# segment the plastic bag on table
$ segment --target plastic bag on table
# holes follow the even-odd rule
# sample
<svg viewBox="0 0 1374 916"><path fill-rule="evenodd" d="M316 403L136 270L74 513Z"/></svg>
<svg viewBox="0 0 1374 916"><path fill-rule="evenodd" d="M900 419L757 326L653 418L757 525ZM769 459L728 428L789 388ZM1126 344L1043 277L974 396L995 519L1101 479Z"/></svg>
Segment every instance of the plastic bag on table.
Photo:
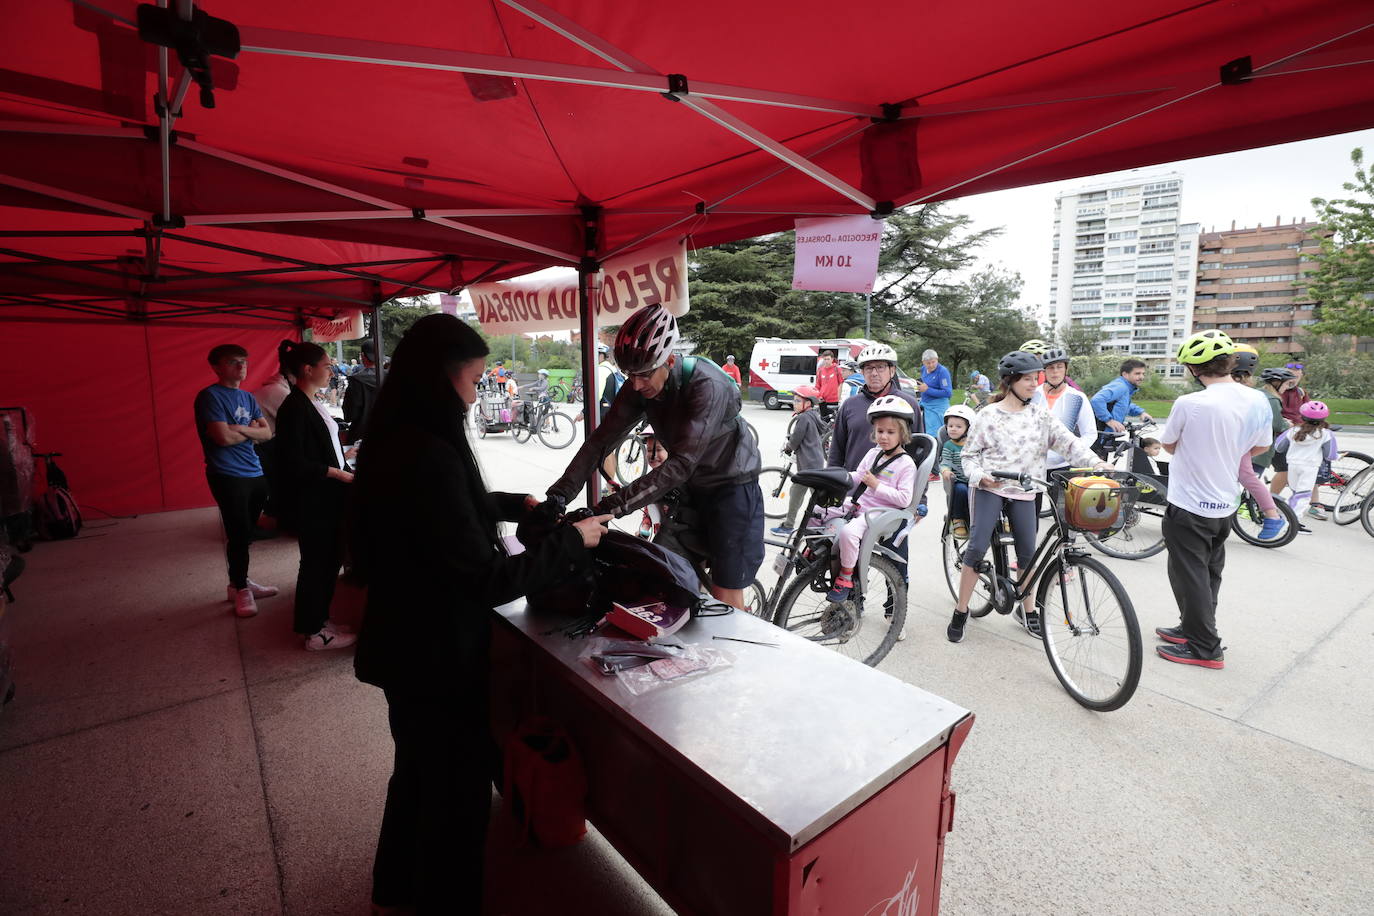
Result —
<svg viewBox="0 0 1374 916"><path fill-rule="evenodd" d="M686 680L732 666L734 659L731 654L719 649L688 644L663 644L633 640L617 640L600 637L590 640L580 657L601 674L615 677L632 695L637 696Z"/></svg>

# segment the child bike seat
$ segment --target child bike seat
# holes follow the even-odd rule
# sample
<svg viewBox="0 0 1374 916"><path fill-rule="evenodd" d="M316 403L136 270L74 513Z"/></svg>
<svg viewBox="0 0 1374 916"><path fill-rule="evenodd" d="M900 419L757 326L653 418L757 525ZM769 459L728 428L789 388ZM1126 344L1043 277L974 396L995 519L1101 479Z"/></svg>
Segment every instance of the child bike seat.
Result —
<svg viewBox="0 0 1374 916"><path fill-rule="evenodd" d="M847 494L852 488L850 473L842 468L824 468L812 470L801 471L794 474L792 478L795 484L810 488L830 496L842 496Z"/></svg>

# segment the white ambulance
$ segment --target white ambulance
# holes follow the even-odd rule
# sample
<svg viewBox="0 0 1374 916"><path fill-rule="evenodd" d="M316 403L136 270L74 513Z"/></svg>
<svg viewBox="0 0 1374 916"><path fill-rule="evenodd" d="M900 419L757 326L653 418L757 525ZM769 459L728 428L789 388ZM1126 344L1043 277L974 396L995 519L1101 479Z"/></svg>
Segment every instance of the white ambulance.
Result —
<svg viewBox="0 0 1374 916"><path fill-rule="evenodd" d="M855 359L861 350L872 342L866 339L848 338L813 339L807 340L772 338L756 338L748 369L748 398L761 401L769 410L791 405L791 393L797 386L815 383L816 369L821 351L832 352L841 361Z"/></svg>

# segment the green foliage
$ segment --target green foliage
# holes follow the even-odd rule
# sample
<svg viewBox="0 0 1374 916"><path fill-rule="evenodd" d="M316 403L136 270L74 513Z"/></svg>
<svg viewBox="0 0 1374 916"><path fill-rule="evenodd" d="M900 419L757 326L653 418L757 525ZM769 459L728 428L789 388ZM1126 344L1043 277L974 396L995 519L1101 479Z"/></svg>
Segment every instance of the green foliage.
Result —
<svg viewBox="0 0 1374 916"><path fill-rule="evenodd" d="M1125 358L1120 354L1093 353L1088 355L1072 356L1070 363L1070 376L1090 396L1120 375L1120 367ZM1142 399L1170 400L1193 389L1186 383L1172 382L1150 370L1146 375L1137 393L1133 399L1138 402Z"/></svg>
<svg viewBox="0 0 1374 916"><path fill-rule="evenodd" d="M809 338L865 336L865 299L863 295L792 290L794 233L786 232L696 251L689 266L691 309L685 328L702 353L721 363L729 353L746 361L756 337ZM973 297L996 295L993 289L968 290L953 281L953 274L974 264L977 247L1001 229L973 231L967 216L947 213L938 203L897 212L885 221L879 261L879 284L872 297L871 338L900 342L920 333L916 323L925 317L935 321L926 330L953 329L939 321L947 307Z"/></svg>
<svg viewBox="0 0 1374 916"><path fill-rule="evenodd" d="M959 386L975 368L994 378L996 363L1002 355L1015 349L1024 341L1039 334L1038 325L1014 307L1023 285L1019 275L997 268L986 268L973 276L963 286L948 291L920 311L909 323L915 336L897 347L904 366L916 366L922 350L929 346L939 353L942 364L949 368Z"/></svg>
<svg viewBox="0 0 1374 916"><path fill-rule="evenodd" d="M1099 324L1072 324L1063 328L1055 328L1052 322L1043 335L1048 340L1053 340L1063 347L1070 356L1085 356L1098 353L1098 345L1106 339L1106 330Z"/></svg>
<svg viewBox="0 0 1374 916"><path fill-rule="evenodd" d="M1318 265L1317 270L1307 275L1303 284L1306 296L1318 304L1318 323L1310 327L1317 334L1349 334L1374 337L1374 175L1364 167L1362 149L1356 148L1350 153L1355 175L1353 181L1345 182L1342 187L1352 195L1347 198L1328 200L1317 198L1312 200L1322 226L1320 249L1314 259Z"/></svg>

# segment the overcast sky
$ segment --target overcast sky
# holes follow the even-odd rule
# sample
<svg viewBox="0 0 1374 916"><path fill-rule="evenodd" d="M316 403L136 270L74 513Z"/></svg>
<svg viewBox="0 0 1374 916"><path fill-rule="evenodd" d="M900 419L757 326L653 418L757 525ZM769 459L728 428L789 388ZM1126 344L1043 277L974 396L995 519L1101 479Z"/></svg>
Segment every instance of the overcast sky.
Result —
<svg viewBox="0 0 1374 916"><path fill-rule="evenodd" d="M1176 170L1184 175L1180 221L1201 223L1202 231L1230 229L1233 219L1238 227L1274 225L1277 217L1286 224L1295 218L1316 218L1310 200L1314 197L1332 198L1346 196L1341 184L1354 178L1349 156L1351 149L1362 146L1369 158L1374 157L1374 129L1359 132L1174 163L1136 170L1141 175ZM977 227L1005 226L1005 233L984 248L984 264L997 263L1020 273L1024 281L1022 305L1043 307L1048 300L1052 247L1055 194L1091 182L1133 174L1120 172L973 196L948 202L949 210L970 215Z"/></svg>

